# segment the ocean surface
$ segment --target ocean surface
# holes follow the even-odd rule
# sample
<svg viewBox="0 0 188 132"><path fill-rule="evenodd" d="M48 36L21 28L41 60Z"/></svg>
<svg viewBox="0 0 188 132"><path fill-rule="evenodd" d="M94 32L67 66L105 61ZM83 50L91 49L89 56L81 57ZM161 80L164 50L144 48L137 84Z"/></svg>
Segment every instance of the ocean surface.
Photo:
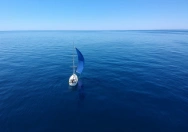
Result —
<svg viewBox="0 0 188 132"><path fill-rule="evenodd" d="M63 132L188 132L188 30L144 30L142 31L0 31L0 132L50 132L54 131ZM73 51L76 52L73 48L73 41L77 48L81 51L85 59L85 67L79 81L79 85L74 88L69 87L68 80L72 73L72 57Z"/></svg>

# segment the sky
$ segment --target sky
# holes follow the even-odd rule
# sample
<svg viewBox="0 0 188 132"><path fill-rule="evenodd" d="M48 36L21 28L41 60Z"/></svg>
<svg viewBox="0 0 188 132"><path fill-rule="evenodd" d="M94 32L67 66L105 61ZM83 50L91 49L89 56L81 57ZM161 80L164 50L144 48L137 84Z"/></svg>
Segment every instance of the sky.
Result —
<svg viewBox="0 0 188 132"><path fill-rule="evenodd" d="M188 0L0 0L0 31L9 30L143 30L166 29L188 29Z"/></svg>

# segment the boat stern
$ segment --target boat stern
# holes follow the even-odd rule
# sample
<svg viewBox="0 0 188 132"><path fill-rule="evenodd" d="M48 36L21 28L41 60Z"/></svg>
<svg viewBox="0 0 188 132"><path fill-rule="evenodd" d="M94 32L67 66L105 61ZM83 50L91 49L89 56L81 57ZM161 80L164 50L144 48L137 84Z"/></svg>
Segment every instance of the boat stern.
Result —
<svg viewBox="0 0 188 132"><path fill-rule="evenodd" d="M69 81L69 85L72 86L76 86L78 82L78 78L76 74L74 74L70 76Z"/></svg>

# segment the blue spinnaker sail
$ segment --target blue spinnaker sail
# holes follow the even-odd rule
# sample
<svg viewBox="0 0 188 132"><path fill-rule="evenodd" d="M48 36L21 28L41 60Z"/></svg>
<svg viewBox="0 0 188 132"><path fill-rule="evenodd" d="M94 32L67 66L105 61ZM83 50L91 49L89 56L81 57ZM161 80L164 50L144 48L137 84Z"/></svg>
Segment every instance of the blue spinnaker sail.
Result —
<svg viewBox="0 0 188 132"><path fill-rule="evenodd" d="M76 72L80 74L82 73L84 66L84 58L81 52L76 48L76 50L78 58L78 63Z"/></svg>

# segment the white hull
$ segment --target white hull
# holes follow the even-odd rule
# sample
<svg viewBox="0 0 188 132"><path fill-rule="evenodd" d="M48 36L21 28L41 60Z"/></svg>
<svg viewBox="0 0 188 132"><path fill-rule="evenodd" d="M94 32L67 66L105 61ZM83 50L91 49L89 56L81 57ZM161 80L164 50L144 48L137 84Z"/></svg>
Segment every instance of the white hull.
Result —
<svg viewBox="0 0 188 132"><path fill-rule="evenodd" d="M78 78L76 74L74 74L70 76L69 81L69 85L72 86L76 86L78 82Z"/></svg>

